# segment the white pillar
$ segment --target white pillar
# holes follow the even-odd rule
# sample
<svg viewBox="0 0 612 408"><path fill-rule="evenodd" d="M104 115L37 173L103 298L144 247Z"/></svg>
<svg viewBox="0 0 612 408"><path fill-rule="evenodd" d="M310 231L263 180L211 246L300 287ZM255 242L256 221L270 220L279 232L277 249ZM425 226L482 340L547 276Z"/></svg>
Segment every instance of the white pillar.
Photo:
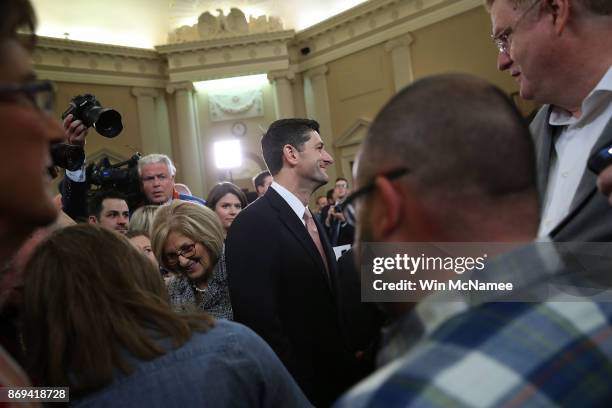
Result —
<svg viewBox="0 0 612 408"><path fill-rule="evenodd" d="M199 153L198 139L193 94L194 88L192 82L183 82L185 83L170 84L167 88L168 93L175 94L177 124L180 160L179 167L180 169L179 178L185 182L196 196L203 197L203 177L201 161Z"/></svg>
<svg viewBox="0 0 612 408"><path fill-rule="evenodd" d="M286 70L284 71L275 71L268 73L268 79L274 87L275 93L275 100L276 118L278 119L295 117L295 112L293 98L292 83L296 75L291 70Z"/></svg>
<svg viewBox="0 0 612 408"><path fill-rule="evenodd" d="M412 67L412 63L410 47L414 40L411 34L408 33L407 35L388 41L384 47L386 51L391 53L395 90L396 92L404 87L414 81L414 77Z"/></svg>
<svg viewBox="0 0 612 408"><path fill-rule="evenodd" d="M141 152L143 155L159 152L159 139L157 131L155 99L160 96L159 90L152 88L132 88L131 93L136 97L137 101L141 140L142 147Z"/></svg>
<svg viewBox="0 0 612 408"><path fill-rule="evenodd" d="M173 157L172 145L170 128L169 121L169 115L165 95L161 94L156 100L156 108L157 118L156 122L158 127L157 130L159 142L159 152L168 155L169 157Z"/></svg>
<svg viewBox="0 0 612 408"><path fill-rule="evenodd" d="M320 134L326 149L332 156L334 160L339 159L335 153L333 145L333 141L328 92L327 87L326 76L328 69L326 65L321 65L305 72L304 76L305 80L305 84L304 89L306 105L306 111L308 118L316 120L320 125ZM326 188L331 188L337 176L336 166L340 163L335 163L332 167L328 168L329 182Z"/></svg>

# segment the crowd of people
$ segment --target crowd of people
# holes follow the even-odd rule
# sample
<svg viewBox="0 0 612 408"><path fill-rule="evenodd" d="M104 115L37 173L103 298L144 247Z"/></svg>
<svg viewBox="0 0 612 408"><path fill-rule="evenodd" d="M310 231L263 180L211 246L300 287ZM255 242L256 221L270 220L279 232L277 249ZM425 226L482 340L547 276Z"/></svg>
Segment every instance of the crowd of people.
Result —
<svg viewBox="0 0 612 408"><path fill-rule="evenodd" d="M348 407L519 406L606 406L612 399L612 302L596 296L609 289L606 257L598 291L568 298L556 291L531 301L459 297L450 302L430 291L417 300L394 299L378 304L362 302L361 272L375 243L504 243L504 248L487 262L486 276L516 281L515 292L531 291L560 276L580 288L589 278L581 258L568 256L559 244L612 241L612 165L593 170L588 158L612 152L612 6L604 0L487 0L499 68L517 79L521 97L544 104L529 126L508 96L487 81L465 74L444 74L420 79L398 92L377 114L354 162L354 189L340 176L326 196L316 197L316 207L308 208L315 192L330 181L326 170L334 164L314 119L289 118L271 122L260 142L267 169L253 178L253 199L231 182L217 183L203 199L175 181L176 169L170 157L155 152L137 160L138 188L144 199L134 204L125 192L105 187L91 191L84 167L64 174L58 199L50 193L50 146L58 141L84 147L88 129L70 114L61 123L52 116L53 86L36 79L29 57L35 43L35 15L28 0L0 1L0 120L3 152L0 209L0 387L70 387L70 406ZM0 401L0 405L20 406L18 401Z"/></svg>

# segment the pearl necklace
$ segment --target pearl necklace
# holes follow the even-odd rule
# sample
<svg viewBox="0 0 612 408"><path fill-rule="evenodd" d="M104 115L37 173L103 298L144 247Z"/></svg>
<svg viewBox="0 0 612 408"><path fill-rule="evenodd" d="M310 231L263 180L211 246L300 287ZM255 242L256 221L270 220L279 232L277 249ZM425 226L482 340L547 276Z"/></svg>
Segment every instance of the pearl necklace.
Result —
<svg viewBox="0 0 612 408"><path fill-rule="evenodd" d="M202 289L198 288L197 285L194 284L193 287L196 291L196 292L200 292L201 293L206 292L206 288Z"/></svg>

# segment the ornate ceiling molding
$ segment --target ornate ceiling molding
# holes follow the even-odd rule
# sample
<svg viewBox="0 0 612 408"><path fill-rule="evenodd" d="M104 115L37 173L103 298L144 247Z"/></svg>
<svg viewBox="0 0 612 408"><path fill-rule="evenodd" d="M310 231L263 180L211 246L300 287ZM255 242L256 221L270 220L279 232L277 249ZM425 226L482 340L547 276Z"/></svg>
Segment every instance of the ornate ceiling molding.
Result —
<svg viewBox="0 0 612 408"><path fill-rule="evenodd" d="M126 47L43 37L39 37L32 56L35 69L39 77L57 81L132 86L163 88L167 81L167 68L165 62L156 51Z"/></svg>
<svg viewBox="0 0 612 408"><path fill-rule="evenodd" d="M264 33L234 37L168 45L156 47L157 51L167 59L169 79L171 82L180 81L198 81L223 77L244 75L287 69L289 65L289 55L288 46L295 36L295 32L291 30L271 33Z"/></svg>
<svg viewBox="0 0 612 408"><path fill-rule="evenodd" d="M295 73L304 72L364 49L384 43L482 5L482 0L371 0L298 33L289 30L158 46L155 50L151 50L41 37L33 55L34 65L40 77L58 81L164 88L170 83L204 80L291 69Z"/></svg>

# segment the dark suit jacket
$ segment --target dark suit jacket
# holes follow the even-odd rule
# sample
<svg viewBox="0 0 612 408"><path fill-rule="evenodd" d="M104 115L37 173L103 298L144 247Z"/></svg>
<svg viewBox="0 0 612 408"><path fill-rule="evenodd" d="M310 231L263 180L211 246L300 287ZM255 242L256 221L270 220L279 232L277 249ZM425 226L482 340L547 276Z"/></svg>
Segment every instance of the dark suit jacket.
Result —
<svg viewBox="0 0 612 408"><path fill-rule="evenodd" d="M572 201L569 214L550 234L551 238L556 241L588 241L595 242L612 240L612 208L608 202L607 197L597 191L596 184L596 175L588 169L584 163L585 170L580 182L576 193L573 198L568 195L567 199ZM538 113L532 122L530 127L535 140L537 164L537 180L540 197L544 197L547 188L551 159L554 147L555 129L548 124L551 107L546 104ZM589 154L591 155L605 147L612 145L612 120L611 118Z"/></svg>
<svg viewBox="0 0 612 408"><path fill-rule="evenodd" d="M281 359L312 403L318 406L329 406L355 379L354 358L345 345L339 321L336 291L336 262L322 226L317 220L317 228L326 253L330 271L329 277L315 245L302 222L287 202L271 187L265 194L240 213L229 230L226 242L226 258L230 295L235 320L248 326L265 339Z"/></svg>

